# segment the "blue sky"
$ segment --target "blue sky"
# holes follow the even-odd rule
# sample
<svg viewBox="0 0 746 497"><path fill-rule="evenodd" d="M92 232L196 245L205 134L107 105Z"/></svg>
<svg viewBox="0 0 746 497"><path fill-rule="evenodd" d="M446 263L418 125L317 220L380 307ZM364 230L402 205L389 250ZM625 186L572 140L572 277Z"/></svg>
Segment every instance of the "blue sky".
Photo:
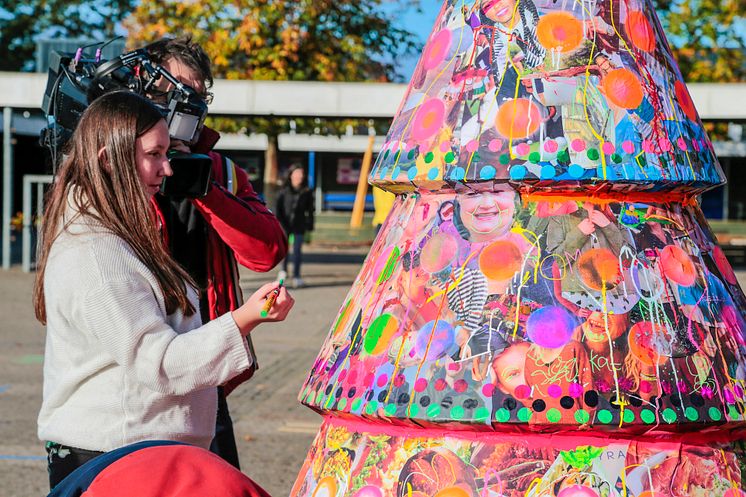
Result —
<svg viewBox="0 0 746 497"><path fill-rule="evenodd" d="M398 23L400 27L407 29L415 34L423 45L429 35L442 4L442 0L420 0L420 13L414 6L400 13L401 17ZM399 73L405 82L409 82L420 54L402 61L402 66Z"/></svg>

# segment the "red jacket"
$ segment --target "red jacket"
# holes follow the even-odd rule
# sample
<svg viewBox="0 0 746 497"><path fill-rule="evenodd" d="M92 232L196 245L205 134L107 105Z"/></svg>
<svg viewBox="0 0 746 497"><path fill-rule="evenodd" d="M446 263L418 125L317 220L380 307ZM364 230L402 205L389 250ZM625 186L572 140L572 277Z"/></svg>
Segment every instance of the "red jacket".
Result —
<svg viewBox="0 0 746 497"><path fill-rule="evenodd" d="M269 271L285 257L288 249L287 238L277 218L258 197L251 184L245 171L238 167L230 160L215 152L208 152L212 160L212 184L206 196L191 201L207 223L206 255L207 259L207 283L206 294L209 306L209 320L213 319L240 306L244 301L240 287L237 263L251 270L261 272ZM224 386L226 395L239 384L251 377L256 367L255 357L253 368L231 380ZM167 234L166 219L154 200L157 213L164 226L163 232Z"/></svg>
<svg viewBox="0 0 746 497"><path fill-rule="evenodd" d="M257 196L244 170L238 167L230 160L215 152L209 152L213 162L213 184L206 196L192 201L209 225L208 232L208 297L210 305L210 320L240 306L243 302L240 291L236 262L249 269L259 272L267 272L283 260L288 251L287 238L277 218Z"/></svg>

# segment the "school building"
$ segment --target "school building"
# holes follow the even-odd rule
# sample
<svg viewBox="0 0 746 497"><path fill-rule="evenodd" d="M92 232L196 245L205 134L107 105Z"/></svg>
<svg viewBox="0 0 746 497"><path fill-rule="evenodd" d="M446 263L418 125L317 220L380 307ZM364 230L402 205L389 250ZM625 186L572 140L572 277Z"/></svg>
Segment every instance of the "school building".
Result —
<svg viewBox="0 0 746 497"><path fill-rule="evenodd" d="M210 109L210 116L281 116L295 118L327 118L392 119L407 87L403 84L370 83L216 80L213 90L215 97ZM727 123L728 139L713 142L729 183L702 196L702 207L722 242L733 247L728 251L737 265L746 264L746 136L742 129L746 123L746 84L690 84L689 89L702 120L706 122ZM24 204L24 177L26 177L26 207L38 205L38 193L49 170L44 151L38 144L39 133L45 122L40 107L47 80L46 73L0 72L0 105L3 109L3 173L0 184L2 188L3 233L7 233ZM304 164L309 173L309 183L315 189L318 209L350 209L359 175L359 167L368 142L368 128L350 129L342 137L291 133L281 134L278 140L280 172L294 163ZM268 142L265 135L224 135L216 148L230 157L246 170L257 188L261 188L264 166L264 155ZM383 142L385 136L377 136L374 154Z"/></svg>

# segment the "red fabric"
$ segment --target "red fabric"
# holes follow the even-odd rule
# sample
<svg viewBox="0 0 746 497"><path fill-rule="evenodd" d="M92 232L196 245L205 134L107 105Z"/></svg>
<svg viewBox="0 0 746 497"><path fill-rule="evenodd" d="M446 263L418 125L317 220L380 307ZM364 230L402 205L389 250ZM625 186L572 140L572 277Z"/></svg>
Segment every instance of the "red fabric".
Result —
<svg viewBox="0 0 746 497"><path fill-rule="evenodd" d="M194 204L211 226L211 239L215 235L231 249L239 264L258 272L267 272L283 259L288 249L286 236L276 217L258 198L244 170L235 167L234 181L236 185L236 192L235 196L222 187L225 182L221 155L210 151L209 156L213 159L213 177L215 181L205 197L193 200Z"/></svg>
<svg viewBox="0 0 746 497"><path fill-rule="evenodd" d="M220 134L216 131L206 126L200 131L198 142L191 146L191 151L194 153L206 154L212 150L220 138Z"/></svg>
<svg viewBox="0 0 746 497"><path fill-rule="evenodd" d="M144 448L121 458L99 473L81 497L241 497L270 497L267 492L242 473L219 457L204 449L185 445L171 445Z"/></svg>

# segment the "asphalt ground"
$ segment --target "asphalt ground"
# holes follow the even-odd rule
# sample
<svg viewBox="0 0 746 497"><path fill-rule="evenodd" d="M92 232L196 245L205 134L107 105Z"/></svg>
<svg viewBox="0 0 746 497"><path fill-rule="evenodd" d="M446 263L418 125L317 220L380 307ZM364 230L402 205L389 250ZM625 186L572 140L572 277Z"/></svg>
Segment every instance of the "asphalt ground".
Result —
<svg viewBox="0 0 746 497"><path fill-rule="evenodd" d="M297 396L334 317L359 270L366 253L365 249L330 252L309 248L305 250L302 274L307 286L291 291L297 302L285 322L263 325L252 332L260 368L250 381L238 387L228 398L243 471L275 497L287 496L321 422L321 416L298 403ZM36 434L36 419L42 396L42 368L45 334L44 327L34 319L31 300L34 275L21 272L19 266L7 271L0 270L0 497L45 496L48 492L45 451ZM263 275L246 270L241 273L241 285L246 295L276 276L277 269Z"/></svg>

